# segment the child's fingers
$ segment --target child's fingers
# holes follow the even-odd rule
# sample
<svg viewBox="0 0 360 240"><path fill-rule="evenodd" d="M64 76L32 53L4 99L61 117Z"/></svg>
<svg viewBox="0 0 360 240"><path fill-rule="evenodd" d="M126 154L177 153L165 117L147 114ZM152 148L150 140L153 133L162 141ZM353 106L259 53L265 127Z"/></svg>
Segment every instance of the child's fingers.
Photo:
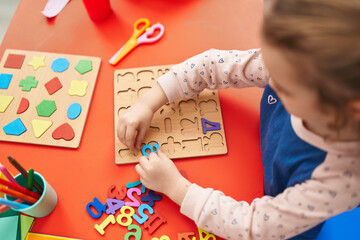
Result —
<svg viewBox="0 0 360 240"><path fill-rule="evenodd" d="M143 156L141 158L140 156L139 162L140 166L144 169L147 169L149 165L149 159L147 157Z"/></svg>
<svg viewBox="0 0 360 240"><path fill-rule="evenodd" d="M135 169L139 176L142 178L145 176L145 172L141 165L139 164L138 163L135 167Z"/></svg>
<svg viewBox="0 0 360 240"><path fill-rule="evenodd" d="M128 127L126 133L126 143L128 147L132 150L133 150L134 144L134 140L136 135L136 131L134 127Z"/></svg>
<svg viewBox="0 0 360 240"><path fill-rule="evenodd" d="M165 153L160 149L162 148L158 149L157 153L160 158L164 160L169 160L169 159Z"/></svg>
<svg viewBox="0 0 360 240"><path fill-rule="evenodd" d="M136 146L139 150L141 147L141 143L145 136L146 132L146 128L141 127L138 131L136 143Z"/></svg>
<svg viewBox="0 0 360 240"><path fill-rule="evenodd" d="M125 130L125 126L124 124L120 124L118 127L118 129L117 134L120 141L124 144L125 144L125 135L126 131Z"/></svg>

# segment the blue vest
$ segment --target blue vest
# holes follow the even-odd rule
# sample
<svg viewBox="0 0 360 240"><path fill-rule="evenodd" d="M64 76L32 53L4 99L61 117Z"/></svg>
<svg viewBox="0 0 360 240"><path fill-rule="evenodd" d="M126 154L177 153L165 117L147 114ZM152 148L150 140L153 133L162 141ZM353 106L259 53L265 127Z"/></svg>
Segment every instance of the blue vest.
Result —
<svg viewBox="0 0 360 240"><path fill-rule="evenodd" d="M290 119L290 115L285 109L282 103L274 91L267 85L264 91L261 102L260 121L261 150L264 173L264 186L265 194L274 197L281 193L287 188L303 182L311 178L312 173L316 167L320 165L325 159L327 153L301 140L295 133L291 125ZM314 239L320 231L323 223L295 237L290 240L310 239Z"/></svg>

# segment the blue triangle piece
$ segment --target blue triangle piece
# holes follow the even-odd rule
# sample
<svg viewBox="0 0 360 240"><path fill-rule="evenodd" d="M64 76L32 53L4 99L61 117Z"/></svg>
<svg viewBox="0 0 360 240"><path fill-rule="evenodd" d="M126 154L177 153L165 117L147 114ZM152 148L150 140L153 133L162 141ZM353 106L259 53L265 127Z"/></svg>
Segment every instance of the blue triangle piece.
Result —
<svg viewBox="0 0 360 240"><path fill-rule="evenodd" d="M13 75L11 74L1 73L0 76L0 89L8 89L9 85Z"/></svg>
<svg viewBox="0 0 360 240"><path fill-rule="evenodd" d="M18 118L3 127L4 132L8 135L16 135L18 136L25 132L27 130L26 128L22 122L20 118Z"/></svg>

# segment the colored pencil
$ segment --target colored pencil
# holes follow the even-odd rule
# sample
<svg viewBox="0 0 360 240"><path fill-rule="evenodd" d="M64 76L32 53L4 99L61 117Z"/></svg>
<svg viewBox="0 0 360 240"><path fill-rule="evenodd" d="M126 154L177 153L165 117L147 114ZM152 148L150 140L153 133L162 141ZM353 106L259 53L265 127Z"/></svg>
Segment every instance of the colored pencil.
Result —
<svg viewBox="0 0 360 240"><path fill-rule="evenodd" d="M17 182L12 176L6 168L5 166L1 165L0 166L0 170L4 175L7 179L9 181L15 184L19 184Z"/></svg>
<svg viewBox="0 0 360 240"><path fill-rule="evenodd" d="M28 195L37 199L38 199L42 196L40 194L36 193L25 188L19 185L15 184L14 184L3 179L0 179L0 184L7 186L7 187L22 193Z"/></svg>
<svg viewBox="0 0 360 240"><path fill-rule="evenodd" d="M16 201L11 201L6 199L0 198L0 204L5 205L9 207L18 208L25 208L29 207L29 205L21 203L15 202Z"/></svg>
<svg viewBox="0 0 360 240"><path fill-rule="evenodd" d="M30 169L28 173L28 189L32 191L33 185L34 173L33 169Z"/></svg>
<svg viewBox="0 0 360 240"><path fill-rule="evenodd" d="M26 180L28 180L28 174L26 170L13 158L9 156L8 155L8 159L11 164L21 173ZM43 190L42 187L38 184L36 180L34 182L34 186L39 193L42 194Z"/></svg>
<svg viewBox="0 0 360 240"><path fill-rule="evenodd" d="M2 192L6 194L15 198L19 198L27 202L31 203L35 203L37 200L37 199L32 197L16 191L11 189L10 189L0 186L0 192Z"/></svg>
<svg viewBox="0 0 360 240"><path fill-rule="evenodd" d="M11 208L5 205L0 205L0 214L4 213L5 212L10 209L11 209ZM20 199L16 199L15 202L23 203L21 202L24 202Z"/></svg>

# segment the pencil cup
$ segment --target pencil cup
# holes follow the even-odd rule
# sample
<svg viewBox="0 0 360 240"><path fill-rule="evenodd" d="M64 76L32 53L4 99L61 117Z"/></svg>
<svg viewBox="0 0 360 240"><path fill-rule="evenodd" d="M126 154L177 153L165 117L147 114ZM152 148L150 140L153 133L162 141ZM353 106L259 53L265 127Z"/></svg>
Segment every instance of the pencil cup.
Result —
<svg viewBox="0 0 360 240"><path fill-rule="evenodd" d="M40 198L33 204L28 207L24 208L12 208L13 210L22 212L33 217L43 217L49 215L53 211L57 204L58 199L55 191L46 181L41 174L34 172L34 181L37 181L42 188L43 188L43 192ZM19 185L23 187L27 188L28 182L22 174L18 174L15 178ZM5 198L9 200L16 200L12 197L5 194Z"/></svg>
<svg viewBox="0 0 360 240"><path fill-rule="evenodd" d="M100 21L106 19L111 13L112 12L110 4L110 0L83 0L83 2L88 13L91 19L95 21Z"/></svg>

